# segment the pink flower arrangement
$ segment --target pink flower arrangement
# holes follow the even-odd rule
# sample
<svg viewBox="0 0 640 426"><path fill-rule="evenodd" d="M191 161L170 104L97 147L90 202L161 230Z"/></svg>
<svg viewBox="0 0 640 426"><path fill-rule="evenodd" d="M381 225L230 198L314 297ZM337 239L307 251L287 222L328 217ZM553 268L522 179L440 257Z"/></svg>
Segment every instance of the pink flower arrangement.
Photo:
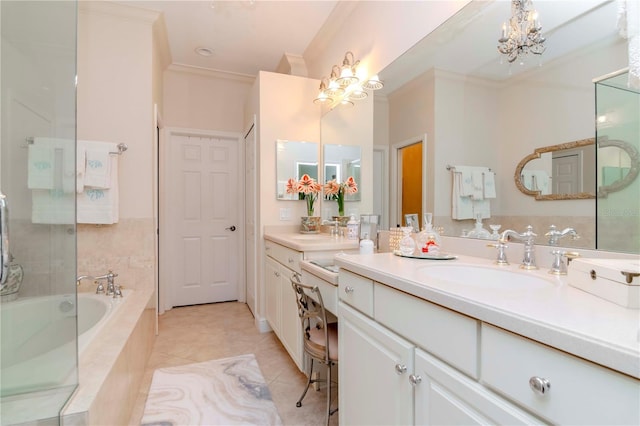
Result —
<svg viewBox="0 0 640 426"><path fill-rule="evenodd" d="M354 194L358 192L357 184L351 175L345 182L339 183L334 179L327 182L324 186L324 193L331 199L337 200L338 204L338 216L344 216L344 198L345 194Z"/></svg>
<svg viewBox="0 0 640 426"><path fill-rule="evenodd" d="M313 216L314 210L314 203L317 198L318 194L322 189L322 186L307 174L304 174L299 181L297 181L291 177L287 182L286 189L286 193L291 194L298 194L299 199L305 199L307 203L307 210L308 216Z"/></svg>

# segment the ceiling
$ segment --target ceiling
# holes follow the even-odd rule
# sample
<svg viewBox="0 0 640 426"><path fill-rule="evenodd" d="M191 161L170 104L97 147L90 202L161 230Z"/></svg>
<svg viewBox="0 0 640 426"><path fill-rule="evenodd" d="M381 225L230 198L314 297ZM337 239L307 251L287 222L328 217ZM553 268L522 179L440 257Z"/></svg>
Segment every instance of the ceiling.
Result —
<svg viewBox="0 0 640 426"><path fill-rule="evenodd" d="M338 2L333 0L309 1L272 1L262 0L242 1L238 0L210 1L157 1L136 0L132 1L116 1L121 4L163 12L165 22L172 63L243 75L254 76L261 70L268 71L275 71L285 53L301 57L306 49L323 25ZM199 47L203 47L212 50L211 56L201 56L194 50Z"/></svg>

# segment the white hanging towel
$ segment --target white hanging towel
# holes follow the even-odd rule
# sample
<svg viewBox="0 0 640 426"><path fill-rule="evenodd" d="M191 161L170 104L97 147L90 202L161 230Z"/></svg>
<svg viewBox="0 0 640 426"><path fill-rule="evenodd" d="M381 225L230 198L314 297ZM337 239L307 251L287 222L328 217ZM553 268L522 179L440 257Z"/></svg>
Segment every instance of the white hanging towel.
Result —
<svg viewBox="0 0 640 426"><path fill-rule="evenodd" d="M111 224L118 223L119 219L119 201L118 178L118 155L111 155L109 159L110 163L110 176L109 189L99 188L85 187L83 192L77 195L77 222L91 224Z"/></svg>
<svg viewBox="0 0 640 426"><path fill-rule="evenodd" d="M495 199L497 195L496 194L495 173L489 170L484 173L483 188L484 194L483 194L485 199Z"/></svg>
<svg viewBox="0 0 640 426"><path fill-rule="evenodd" d="M86 160L84 182L84 186L94 188L109 189L111 184L111 176L112 172L111 167L112 162L110 161L113 156L110 152L118 152L116 144L109 142L89 141L81 140L78 145L83 146L86 151Z"/></svg>
<svg viewBox="0 0 640 426"><path fill-rule="evenodd" d="M487 198L483 200L472 200L473 214L473 218L477 218L477 214L481 214L481 219L488 219L491 217L490 206L490 202Z"/></svg>
<svg viewBox="0 0 640 426"><path fill-rule="evenodd" d="M473 209L471 197L467 195L462 195L464 191L464 174L459 172L455 171L453 173L452 196L452 218L458 220L469 219L473 219Z"/></svg>
<svg viewBox="0 0 640 426"><path fill-rule="evenodd" d="M29 189L54 189L54 177L55 159L53 145L42 141L42 138L34 138L34 142L28 145L28 180L27 185Z"/></svg>
<svg viewBox="0 0 640 426"><path fill-rule="evenodd" d="M55 189L51 190L34 189L32 192L32 222L42 224L75 224L75 200L72 193L65 193L64 191Z"/></svg>

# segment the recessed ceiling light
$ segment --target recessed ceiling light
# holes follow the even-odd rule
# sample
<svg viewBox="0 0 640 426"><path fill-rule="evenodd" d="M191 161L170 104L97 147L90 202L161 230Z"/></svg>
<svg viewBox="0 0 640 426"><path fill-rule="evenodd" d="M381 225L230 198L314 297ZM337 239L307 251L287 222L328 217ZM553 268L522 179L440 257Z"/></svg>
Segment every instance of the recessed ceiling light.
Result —
<svg viewBox="0 0 640 426"><path fill-rule="evenodd" d="M213 55L214 54L214 50L210 48L206 47L197 47L195 50L196 53L202 56L208 57Z"/></svg>

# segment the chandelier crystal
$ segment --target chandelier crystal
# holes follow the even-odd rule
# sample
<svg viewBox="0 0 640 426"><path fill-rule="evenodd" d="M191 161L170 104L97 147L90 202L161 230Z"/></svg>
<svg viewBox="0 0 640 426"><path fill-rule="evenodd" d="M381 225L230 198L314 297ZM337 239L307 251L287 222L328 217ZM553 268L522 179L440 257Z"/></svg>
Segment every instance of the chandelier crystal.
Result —
<svg viewBox="0 0 640 426"><path fill-rule="evenodd" d="M544 43L546 39L542 35L542 28L539 22L537 13L533 8L531 0L512 0L511 7L511 17L508 22L503 23L501 36L498 40L498 51L506 56L509 63L513 63L516 59L520 58L520 63L524 63L524 58L530 53L536 55L540 55L545 51L545 47Z"/></svg>

